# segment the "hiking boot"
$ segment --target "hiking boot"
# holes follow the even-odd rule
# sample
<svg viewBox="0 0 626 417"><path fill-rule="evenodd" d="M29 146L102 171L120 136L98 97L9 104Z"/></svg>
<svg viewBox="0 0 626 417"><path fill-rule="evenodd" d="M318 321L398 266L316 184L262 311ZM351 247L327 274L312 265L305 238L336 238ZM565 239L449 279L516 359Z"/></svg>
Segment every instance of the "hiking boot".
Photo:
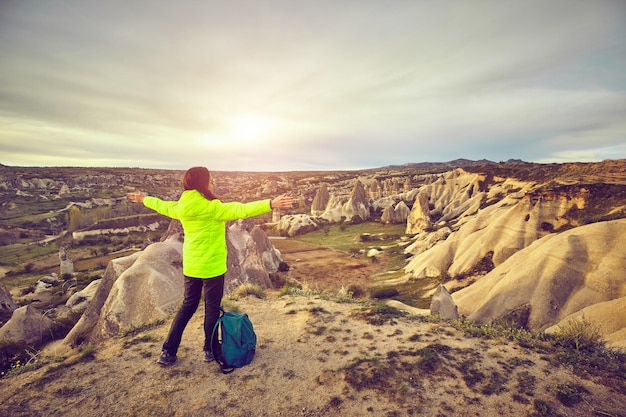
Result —
<svg viewBox="0 0 626 417"><path fill-rule="evenodd" d="M171 355L170 353L165 350L163 350L157 362L162 365L171 365L175 363L177 359L177 355Z"/></svg>
<svg viewBox="0 0 626 417"><path fill-rule="evenodd" d="M204 361L207 362L213 362L215 359L211 351L204 351Z"/></svg>

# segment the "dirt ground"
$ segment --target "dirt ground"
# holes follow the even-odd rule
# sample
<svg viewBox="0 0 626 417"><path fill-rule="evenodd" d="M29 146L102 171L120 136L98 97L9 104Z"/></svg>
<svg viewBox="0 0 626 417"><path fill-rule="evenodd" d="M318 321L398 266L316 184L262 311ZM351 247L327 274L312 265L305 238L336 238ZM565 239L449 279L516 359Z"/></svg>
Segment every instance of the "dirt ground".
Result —
<svg viewBox="0 0 626 417"><path fill-rule="evenodd" d="M291 268L285 276L288 279L294 279L314 289L335 291L352 286L365 290L378 283L388 267L388 259L384 252L377 256L376 263L364 255L353 257L348 253L291 239L273 239L272 243L281 253L283 259Z"/></svg>
<svg viewBox="0 0 626 417"><path fill-rule="evenodd" d="M581 378L569 370L554 366L543 356L510 342L465 338L460 331L448 325L407 316L375 321L366 314L370 306L361 302L339 302L320 296L280 296L278 290L269 290L264 300L250 296L239 300L227 300L230 308L250 315L258 338L256 354L252 363L227 375L222 374L215 363L205 363L202 359L202 312L196 313L186 329L176 365L161 368L156 362L170 322L122 337L117 337L81 352L71 352L56 343L45 349L50 362L42 368L5 378L0 384L0 416L99 416L231 416L236 417L269 416L331 416L501 416L625 416L626 398L591 380ZM380 273L384 266L308 245L288 248L283 244L283 259L293 267L284 275L325 288L354 284L363 286L372 274ZM580 388L582 398L574 405L564 405L556 396L562 386Z"/></svg>

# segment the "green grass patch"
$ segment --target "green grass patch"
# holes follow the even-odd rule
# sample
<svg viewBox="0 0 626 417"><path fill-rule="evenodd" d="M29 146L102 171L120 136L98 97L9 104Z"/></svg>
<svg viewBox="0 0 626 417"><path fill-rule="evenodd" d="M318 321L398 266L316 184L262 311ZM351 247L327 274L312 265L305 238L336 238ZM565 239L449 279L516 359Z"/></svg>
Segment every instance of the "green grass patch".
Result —
<svg viewBox="0 0 626 417"><path fill-rule="evenodd" d="M387 225L376 222L365 222L360 224L348 225L344 224L327 226L322 229L303 235L296 236L294 239L309 243L316 245L328 247L346 252L350 252L351 249L366 249L376 245L387 245L392 243L392 240L387 241L383 240L362 240L362 236L367 235L371 236L378 235L383 239L386 237L394 237L405 236L406 225Z"/></svg>
<svg viewBox="0 0 626 417"><path fill-rule="evenodd" d="M14 266L36 258L54 253L58 253L59 249L57 245L53 244L43 246L41 245L13 244L11 245L7 245L2 247L0 258L0 265L10 266Z"/></svg>

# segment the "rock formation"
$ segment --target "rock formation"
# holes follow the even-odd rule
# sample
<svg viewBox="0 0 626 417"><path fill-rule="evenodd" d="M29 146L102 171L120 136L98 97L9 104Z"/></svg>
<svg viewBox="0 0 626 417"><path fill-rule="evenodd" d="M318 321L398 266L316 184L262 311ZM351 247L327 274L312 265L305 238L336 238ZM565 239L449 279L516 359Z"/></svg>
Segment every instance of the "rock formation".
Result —
<svg viewBox="0 0 626 417"><path fill-rule="evenodd" d="M4 319L10 317L17 306L13 300L10 293L4 284L0 283L0 322L4 321Z"/></svg>
<svg viewBox="0 0 626 417"><path fill-rule="evenodd" d="M344 200L335 196L336 195L331 194L328 203L324 212L320 217L322 219L334 223L338 223L344 221L346 218L343 211Z"/></svg>
<svg viewBox="0 0 626 417"><path fill-rule="evenodd" d="M182 257L182 243L172 239L165 242L161 242L150 245L145 250L129 256L112 260L107 267L103 278L92 300L78 322L66 337L65 342L72 346L87 341L94 344L117 334L122 330L140 326L164 318L178 307L183 290Z"/></svg>
<svg viewBox="0 0 626 417"><path fill-rule="evenodd" d="M305 214L299 214L295 215L284 215L275 226L278 233L282 236L287 236L292 237L302 233L307 233L318 229L322 223L317 218L309 216Z"/></svg>
<svg viewBox="0 0 626 417"><path fill-rule="evenodd" d="M347 202L341 205L331 197L324 213L321 217L332 222L338 222L344 220L348 222L361 222L370 218L370 207L368 197L364 187L360 181L356 179L353 189Z"/></svg>
<svg viewBox="0 0 626 417"><path fill-rule="evenodd" d="M244 220L239 220L227 228L228 262L228 269L225 279L225 292L227 293L243 283L250 282L257 284L264 288L272 288L272 283L268 274L276 272L282 259L279 252L273 246L264 231L255 225L249 233L246 229Z"/></svg>
<svg viewBox="0 0 626 417"><path fill-rule="evenodd" d="M63 277L67 275L74 275L74 266L68 250L66 247L62 247L59 249L60 269L60 276Z"/></svg>
<svg viewBox="0 0 626 417"><path fill-rule="evenodd" d="M523 192L518 192L509 195L482 209L475 214L461 218L457 223L457 229L444 241L435 247L412 258L405 270L415 278L440 276L446 274L454 277L471 271L488 253L493 252L492 261L496 267L516 252L526 247L539 238L546 235L550 230L565 224L564 216L569 210L582 204L579 200L564 198L536 198ZM471 199L462 198L463 203L456 206L461 207ZM456 202L450 201L451 206ZM445 212L452 212L446 208Z"/></svg>
<svg viewBox="0 0 626 417"><path fill-rule="evenodd" d="M52 273L51 275L45 276L38 280L35 286L34 293L39 294L50 291L54 287L61 285L61 281L57 273Z"/></svg>
<svg viewBox="0 0 626 417"><path fill-rule="evenodd" d="M46 340L50 340L53 321L36 308L31 304L15 309L9 321L0 328L0 340L10 340L14 342L20 342L29 345L37 345Z"/></svg>
<svg viewBox="0 0 626 417"><path fill-rule="evenodd" d="M315 195L312 202L311 209L311 216L321 216L324 212L330 199L330 195L328 189L327 183L322 183L318 191Z"/></svg>
<svg viewBox="0 0 626 417"><path fill-rule="evenodd" d="M442 227L431 233L426 233L418 235L412 243L406 248L405 252L410 253L414 255L418 255L430 249L435 246L439 242L444 240L453 232L447 227Z"/></svg>
<svg viewBox="0 0 626 417"><path fill-rule="evenodd" d="M370 199L375 200L379 199L382 197L382 193L381 186L378 180L374 180L368 185L367 190Z"/></svg>
<svg viewBox="0 0 626 417"><path fill-rule="evenodd" d="M452 297L445 287L441 283L437 288L431 300L430 309L430 314L434 316L439 316L448 319L459 319L458 309Z"/></svg>
<svg viewBox="0 0 626 417"><path fill-rule="evenodd" d="M149 245L144 250L129 256L115 259L109 262L103 278L87 308L78 322L65 338L64 342L72 347L86 342L96 344L125 330L151 323L166 317L178 308L183 295L182 252L182 241L184 234L179 221L172 221L168 230L160 242ZM231 223L227 229L228 261L229 269L225 277L225 291L227 292L243 282L254 282L263 287L271 287L269 273L276 272L281 261L280 254L272 245L264 231L248 219Z"/></svg>
<svg viewBox="0 0 626 417"><path fill-rule="evenodd" d="M420 192L416 198L412 209L407 218L407 223L406 234L416 234L427 230L432 226L429 205L429 196L427 192Z"/></svg>
<svg viewBox="0 0 626 417"><path fill-rule="evenodd" d="M381 222L391 224L398 224L406 222L411 211L405 203L404 201L400 201L394 208L394 206L388 207L384 209L381 218Z"/></svg>
<svg viewBox="0 0 626 417"><path fill-rule="evenodd" d="M84 312L87 308L90 302L93 298L99 286L103 279L98 279L93 281L82 290L75 293L68 299L65 305L66 307L70 308L72 312L76 312L80 313Z"/></svg>
<svg viewBox="0 0 626 417"><path fill-rule="evenodd" d="M623 251L626 246L626 218L582 226L557 234L548 235L517 252L489 273L470 286L456 292L453 297L459 308L460 313L477 322L488 323L501 318L511 318L530 329L539 331L560 324L572 318L584 318L590 322L603 327L604 335L612 346L626 347L626 316L623 309L626 298L626 277L623 273L626 268L626 258Z"/></svg>

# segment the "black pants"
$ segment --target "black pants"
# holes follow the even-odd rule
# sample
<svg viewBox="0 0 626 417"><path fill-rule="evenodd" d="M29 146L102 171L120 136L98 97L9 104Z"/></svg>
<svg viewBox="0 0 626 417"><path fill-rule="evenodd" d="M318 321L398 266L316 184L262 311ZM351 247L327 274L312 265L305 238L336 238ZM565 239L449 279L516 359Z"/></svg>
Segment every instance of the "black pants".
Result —
<svg viewBox="0 0 626 417"><path fill-rule="evenodd" d="M204 291L204 303L205 309L204 326L205 340L203 349L206 351L211 351L211 342L216 349L216 341L212 340L212 332L220 313L220 307L224 289L224 274L217 277L207 279L193 278L185 276L185 282L184 299L182 304L175 317L166 340L163 345L163 349L175 356L181 342L183 331L199 305L201 294Z"/></svg>

